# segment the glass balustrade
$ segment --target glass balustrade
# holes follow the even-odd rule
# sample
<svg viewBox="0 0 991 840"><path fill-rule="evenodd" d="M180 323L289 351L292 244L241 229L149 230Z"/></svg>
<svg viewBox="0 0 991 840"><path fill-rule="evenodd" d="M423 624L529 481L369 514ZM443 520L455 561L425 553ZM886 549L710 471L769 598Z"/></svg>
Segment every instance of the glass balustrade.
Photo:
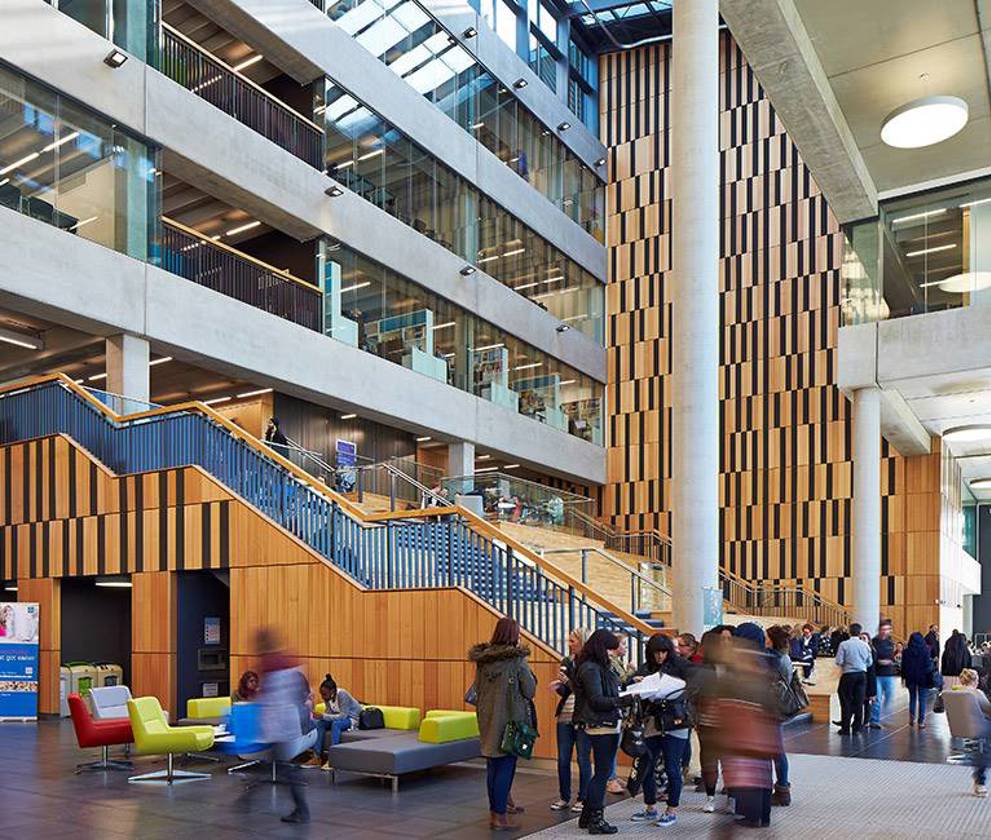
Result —
<svg viewBox="0 0 991 840"><path fill-rule="evenodd" d="M883 203L878 218L848 225L845 231L845 249L842 267L842 324L848 325L975 305L991 303L991 179L984 179Z"/></svg>
<svg viewBox="0 0 991 840"><path fill-rule="evenodd" d="M567 325L581 331L600 344L603 339L603 286L596 278L454 172L344 90L328 81L324 102L316 108L325 116L328 172L342 184L540 306Z"/></svg>
<svg viewBox="0 0 991 840"><path fill-rule="evenodd" d="M546 424L597 445L603 445L603 385L381 265L336 242L322 242L320 258L324 287L324 329L334 338Z"/></svg>
<svg viewBox="0 0 991 840"><path fill-rule="evenodd" d="M358 42L413 87L600 242L604 241L604 186L595 173L578 159L548 126L527 109L417 2L408 0L328 0L326 14ZM535 70L553 90L557 66L545 48L538 45ZM515 16L511 21L515 34Z"/></svg>
<svg viewBox="0 0 991 840"><path fill-rule="evenodd" d="M145 261L155 253L151 245L156 228L158 198L156 153L152 147L62 95L10 69L0 66L0 204L81 237Z"/></svg>
<svg viewBox="0 0 991 840"><path fill-rule="evenodd" d="M157 17L160 0L44 0L50 5L113 43L142 61L147 61L149 55L154 55L157 35Z"/></svg>
<svg viewBox="0 0 991 840"><path fill-rule="evenodd" d="M443 478L442 487L453 501L457 495L474 495L481 498L483 511L487 519L555 529L572 531L568 523L576 513L590 518L594 512L594 503L590 498L496 471L486 472L483 466L472 475Z"/></svg>

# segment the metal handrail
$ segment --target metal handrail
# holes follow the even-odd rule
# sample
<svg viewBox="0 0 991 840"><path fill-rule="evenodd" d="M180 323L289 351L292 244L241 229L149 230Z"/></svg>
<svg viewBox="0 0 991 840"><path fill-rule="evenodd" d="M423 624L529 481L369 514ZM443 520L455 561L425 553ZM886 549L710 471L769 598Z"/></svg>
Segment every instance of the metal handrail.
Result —
<svg viewBox="0 0 991 840"><path fill-rule="evenodd" d="M362 501L364 489L364 474L372 471L381 469L390 476L389 486L390 492L390 511L395 511L397 498L396 491L396 481L398 480L407 485L417 492L417 501L424 507L432 505L438 507L447 506L451 504L450 500L435 493L420 482L396 466L391 460L377 462L359 467L359 502Z"/></svg>
<svg viewBox="0 0 991 840"><path fill-rule="evenodd" d="M785 608L792 607L798 610L817 610L819 614L819 624L848 625L852 619L845 607L824 597L819 593L801 586L778 584L766 584L747 581L724 569L719 569L719 581L723 588L724 598L732 607L759 615L765 610L769 614L776 614ZM822 617L828 617L830 621L821 621ZM790 600L794 600L793 604L786 604Z"/></svg>

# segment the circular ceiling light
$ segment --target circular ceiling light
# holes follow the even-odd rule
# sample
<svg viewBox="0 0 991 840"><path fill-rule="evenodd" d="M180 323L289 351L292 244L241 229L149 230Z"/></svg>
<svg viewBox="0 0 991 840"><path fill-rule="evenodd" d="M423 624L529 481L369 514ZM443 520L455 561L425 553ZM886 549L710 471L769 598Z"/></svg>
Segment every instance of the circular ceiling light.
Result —
<svg viewBox="0 0 991 840"><path fill-rule="evenodd" d="M943 434L944 440L949 443L958 442L964 443L969 442L977 442L991 438L991 425L983 424L973 424L949 428Z"/></svg>
<svg viewBox="0 0 991 840"><path fill-rule="evenodd" d="M981 478L973 480L969 483L970 488L975 491L986 490L991 490L991 478Z"/></svg>
<svg viewBox="0 0 991 840"><path fill-rule="evenodd" d="M957 274L940 281L937 285L940 290L952 293L970 293L982 291L991 288L991 271L976 271Z"/></svg>
<svg viewBox="0 0 991 840"><path fill-rule="evenodd" d="M908 103L900 107L887 116L882 124L881 137L884 143L895 148L921 148L944 141L959 132L967 124L969 112L967 103L963 99L953 96L927 96Z"/></svg>

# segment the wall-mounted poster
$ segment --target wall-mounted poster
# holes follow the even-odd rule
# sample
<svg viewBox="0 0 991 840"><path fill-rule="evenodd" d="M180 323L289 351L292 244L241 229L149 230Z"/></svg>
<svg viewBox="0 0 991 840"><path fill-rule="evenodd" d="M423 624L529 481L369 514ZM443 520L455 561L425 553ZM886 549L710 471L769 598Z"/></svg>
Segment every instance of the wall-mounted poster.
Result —
<svg viewBox="0 0 991 840"><path fill-rule="evenodd" d="M14 719L18 720L37 719L38 699L39 607L38 603L14 602L0 602L0 721Z"/></svg>

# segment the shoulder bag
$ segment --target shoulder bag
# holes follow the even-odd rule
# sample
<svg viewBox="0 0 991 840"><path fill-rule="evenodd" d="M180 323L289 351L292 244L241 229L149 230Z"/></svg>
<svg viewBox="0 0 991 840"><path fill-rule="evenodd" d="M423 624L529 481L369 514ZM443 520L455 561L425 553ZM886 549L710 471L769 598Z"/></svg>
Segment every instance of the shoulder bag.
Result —
<svg viewBox="0 0 991 840"><path fill-rule="evenodd" d="M774 692L779 712L786 719L793 717L809 705L809 701L806 691L797 672L793 671L790 683L785 681L783 677L778 675L774 684Z"/></svg>
<svg viewBox="0 0 991 840"><path fill-rule="evenodd" d="M528 721L520 721L510 720L506 725L500 745L500 750L505 753L526 759L531 759L537 735L537 729ZM514 685L518 685L518 674L507 683L507 708L512 709L512 694ZM532 708L528 703L528 708Z"/></svg>

